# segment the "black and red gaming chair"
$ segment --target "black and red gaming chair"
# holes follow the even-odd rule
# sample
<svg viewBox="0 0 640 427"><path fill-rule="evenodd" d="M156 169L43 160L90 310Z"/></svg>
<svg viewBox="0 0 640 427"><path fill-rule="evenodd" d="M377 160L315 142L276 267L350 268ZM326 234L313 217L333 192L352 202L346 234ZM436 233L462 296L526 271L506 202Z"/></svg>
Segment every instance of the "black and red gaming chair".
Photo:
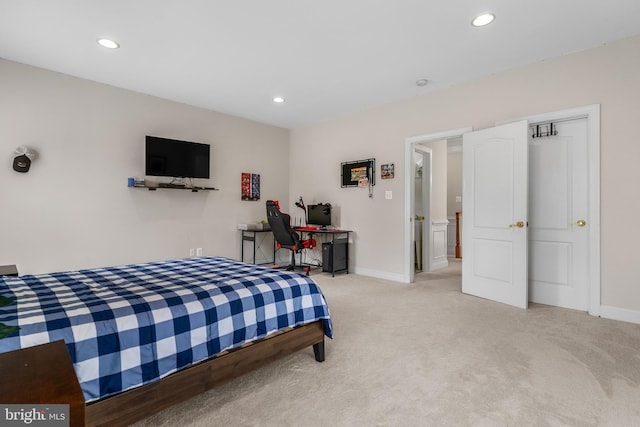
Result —
<svg viewBox="0 0 640 427"><path fill-rule="evenodd" d="M309 266L297 266L295 258L296 254L300 254L303 250L315 247L316 243L315 239L300 240L300 235L291 228L289 215L280 211L279 205L277 200L268 200L266 203L267 218L275 239L276 243L278 249L284 248L292 251L290 266L283 267L289 270L302 269L308 276L309 272Z"/></svg>

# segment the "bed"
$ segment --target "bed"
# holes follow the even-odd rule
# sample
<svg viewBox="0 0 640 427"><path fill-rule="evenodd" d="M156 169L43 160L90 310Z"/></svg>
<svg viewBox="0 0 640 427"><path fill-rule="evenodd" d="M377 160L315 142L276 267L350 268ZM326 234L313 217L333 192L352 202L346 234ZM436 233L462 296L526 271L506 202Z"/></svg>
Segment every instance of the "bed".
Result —
<svg viewBox="0 0 640 427"><path fill-rule="evenodd" d="M323 294L315 282L307 276L248 264L221 257L202 257L41 275L0 278L0 294L8 304L0 308L0 323L21 328L0 341L0 353L64 339L85 399L87 425L125 425L194 395L252 369L305 347L313 346L316 361L324 361L324 336L332 337L331 319Z"/></svg>

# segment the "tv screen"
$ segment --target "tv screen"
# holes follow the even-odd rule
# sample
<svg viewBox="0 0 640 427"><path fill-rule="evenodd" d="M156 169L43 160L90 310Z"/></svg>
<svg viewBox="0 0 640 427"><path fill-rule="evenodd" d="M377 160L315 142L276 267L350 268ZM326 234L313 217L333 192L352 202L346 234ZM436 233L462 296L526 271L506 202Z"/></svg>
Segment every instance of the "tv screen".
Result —
<svg viewBox="0 0 640 427"><path fill-rule="evenodd" d="M146 141L145 174L151 176L164 176L182 178L210 178L210 145L151 136L146 136Z"/></svg>
<svg viewBox="0 0 640 427"><path fill-rule="evenodd" d="M331 226L331 205L327 203L328 204L323 204L307 205L307 224L311 225L324 226Z"/></svg>

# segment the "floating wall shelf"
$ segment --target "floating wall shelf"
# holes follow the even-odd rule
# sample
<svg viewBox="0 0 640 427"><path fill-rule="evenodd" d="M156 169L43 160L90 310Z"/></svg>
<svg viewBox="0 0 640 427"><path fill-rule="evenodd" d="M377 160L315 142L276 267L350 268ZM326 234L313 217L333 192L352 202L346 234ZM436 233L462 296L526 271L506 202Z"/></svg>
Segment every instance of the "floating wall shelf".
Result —
<svg viewBox="0 0 640 427"><path fill-rule="evenodd" d="M218 188L210 187L202 187L196 186L192 187L170 186L133 186L132 188L146 189L150 191L155 191L159 189L162 190L188 190L192 192L205 191L218 191Z"/></svg>

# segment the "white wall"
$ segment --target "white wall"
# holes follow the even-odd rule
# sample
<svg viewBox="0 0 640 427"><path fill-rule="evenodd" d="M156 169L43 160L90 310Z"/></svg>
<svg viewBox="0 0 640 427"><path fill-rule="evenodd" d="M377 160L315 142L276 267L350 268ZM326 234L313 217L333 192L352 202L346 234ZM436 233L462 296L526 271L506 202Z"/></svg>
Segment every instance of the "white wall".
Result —
<svg viewBox="0 0 640 427"><path fill-rule="evenodd" d="M240 258L240 237L235 224L265 219L265 200L276 197L288 204L288 173L289 131L60 74L7 61L0 60L0 250L0 264L16 264L21 274L35 273L186 257L191 247L203 247L205 255L219 255ZM211 180L199 180L201 184L217 187L220 191L194 193L182 190L159 190L154 192L127 187L127 178L144 174L144 138L147 134L211 144ZM240 200L240 172L261 173L261 201L249 202ZM13 151L22 143L34 147L40 155L26 175L12 171Z"/></svg>
<svg viewBox="0 0 640 427"><path fill-rule="evenodd" d="M603 305L640 312L640 268L637 245L640 240L640 228L634 226L640 203L636 185L640 180L640 146L637 127L640 97L640 37L635 37L604 46L494 75L335 120L294 130L291 134L291 197L306 193L308 198L321 197L340 207L342 225L355 229L352 260L358 272L379 274L388 277L402 277L404 262L403 237L404 211L403 178L404 141L408 137L433 133L469 126L479 129L493 126L497 121L594 104L601 104L601 217L602 249L601 296ZM371 199L358 189L341 189L339 183L339 165L341 161L358 159L375 157L378 163L395 163L395 179L379 182ZM393 190L393 200L384 200L384 190Z"/></svg>
<svg viewBox="0 0 640 427"><path fill-rule="evenodd" d="M432 196L431 221L438 221L442 222L447 220L447 140L425 143L424 145L432 149Z"/></svg>

